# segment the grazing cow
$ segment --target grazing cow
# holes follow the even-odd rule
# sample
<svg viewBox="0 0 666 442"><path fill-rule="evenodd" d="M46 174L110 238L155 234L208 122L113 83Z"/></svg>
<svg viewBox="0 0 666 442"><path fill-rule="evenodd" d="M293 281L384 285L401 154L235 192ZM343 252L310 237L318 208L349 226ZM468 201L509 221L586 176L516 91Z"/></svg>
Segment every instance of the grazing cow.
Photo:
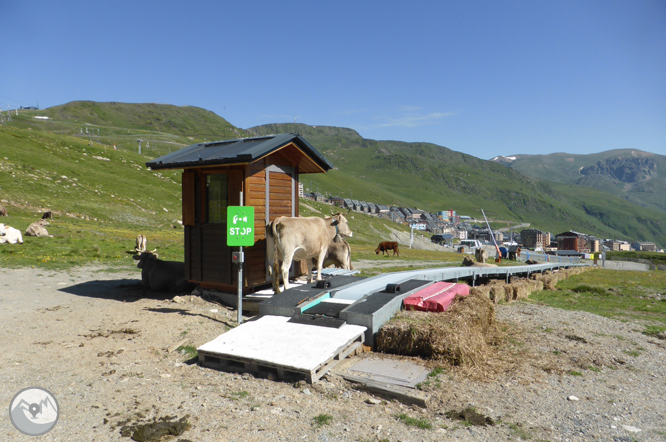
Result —
<svg viewBox="0 0 666 442"><path fill-rule="evenodd" d="M135 251L140 254L146 252L147 250L147 237L144 235L137 235L136 242Z"/></svg>
<svg viewBox="0 0 666 442"><path fill-rule="evenodd" d="M50 211L43 213L42 218L44 220L49 219L53 219L53 215L51 211Z"/></svg>
<svg viewBox="0 0 666 442"><path fill-rule="evenodd" d="M488 252L484 249L480 247L475 250L475 257L478 263L485 263L488 258Z"/></svg>
<svg viewBox="0 0 666 442"><path fill-rule="evenodd" d="M23 244L23 241L21 233L19 230L9 226L5 226L4 224L0 223L0 243L18 244Z"/></svg>
<svg viewBox="0 0 666 442"><path fill-rule="evenodd" d="M7 210L4 206L0 205L0 216L8 216L8 214Z"/></svg>
<svg viewBox="0 0 666 442"><path fill-rule="evenodd" d="M375 250L377 255L381 251L384 256L384 251L388 255L389 250L393 250L393 256L399 256L399 252L398 243L396 242L381 242L376 250Z"/></svg>
<svg viewBox="0 0 666 442"><path fill-rule="evenodd" d="M50 224L46 219L41 219L38 221L33 223L26 229L25 234L26 236L45 237L49 236L48 232L45 227L45 226Z"/></svg>
<svg viewBox="0 0 666 442"><path fill-rule="evenodd" d="M183 262L164 261L159 259L153 253L146 252L139 255L135 255L133 259L138 260L137 267L141 269L142 285L153 291L161 291L180 292L193 290L196 284L188 282L185 278L185 266Z"/></svg>
<svg viewBox="0 0 666 442"><path fill-rule="evenodd" d="M343 237L337 234L329 244L325 259L324 260L322 268L325 268L334 265L335 267L347 270L353 270L353 267L351 263L351 249L349 244L345 241ZM312 257L312 265L317 266L317 259Z"/></svg>
<svg viewBox="0 0 666 442"><path fill-rule="evenodd" d="M329 245L337 234L344 236L351 237L352 233L348 226L346 218L340 212L330 217L323 218L313 217L278 217L270 225L269 234L274 242L274 250L272 274L273 286L275 293L279 293L279 277L282 276L285 290L289 289L289 271L293 260L298 261L305 260L309 262L311 258L317 259L317 280L321 280L321 271ZM309 280L312 281L312 268L310 267L308 272Z"/></svg>
<svg viewBox="0 0 666 442"><path fill-rule="evenodd" d="M475 262L471 259L467 257L464 257L462 262L463 266L482 267L497 267L497 265L495 264L483 263L479 262Z"/></svg>

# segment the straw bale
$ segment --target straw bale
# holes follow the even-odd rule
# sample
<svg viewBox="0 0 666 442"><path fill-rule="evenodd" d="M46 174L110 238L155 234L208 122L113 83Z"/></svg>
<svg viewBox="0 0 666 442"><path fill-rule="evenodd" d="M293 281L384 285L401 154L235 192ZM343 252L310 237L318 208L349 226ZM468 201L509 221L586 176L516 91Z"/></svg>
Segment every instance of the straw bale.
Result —
<svg viewBox="0 0 666 442"><path fill-rule="evenodd" d="M491 294L491 286L487 285L480 285L482 286L477 286L470 288L470 294L474 293L478 295L484 296L492 301Z"/></svg>
<svg viewBox="0 0 666 442"><path fill-rule="evenodd" d="M512 284L513 293L512 298L514 300L518 300L527 298L531 292L529 290L529 286L527 283L520 281L522 282L517 282Z"/></svg>
<svg viewBox="0 0 666 442"><path fill-rule="evenodd" d="M501 338L495 317L495 308L485 291L472 289L467 297L457 296L447 311L439 313L410 311L402 311L380 329L377 338L377 346L379 351L387 353L410 356L416 356L441 362L454 366L478 366L488 359L491 345L497 344Z"/></svg>

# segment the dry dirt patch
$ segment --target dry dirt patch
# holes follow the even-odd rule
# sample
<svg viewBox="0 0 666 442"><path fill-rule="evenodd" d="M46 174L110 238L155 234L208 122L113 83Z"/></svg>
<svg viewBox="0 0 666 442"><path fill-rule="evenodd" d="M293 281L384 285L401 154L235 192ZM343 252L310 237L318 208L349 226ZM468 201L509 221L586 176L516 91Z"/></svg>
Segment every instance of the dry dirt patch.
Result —
<svg viewBox="0 0 666 442"><path fill-rule="evenodd" d="M62 412L57 426L41 440L131 441L120 433L122 428L152 423L168 417L174 423L186 417L190 428L172 438L195 441L338 440L467 441L516 439L515 423L534 440L611 440L628 436L641 440L664 440L666 357L657 339L646 337L632 325L584 313L564 311L523 303L495 306L496 318L516 350L544 362L552 354L555 370L548 371L528 359L517 370L500 373L493 379L481 382L461 375L454 366L432 377L422 388L432 396L427 410L409 407L382 397L377 398L332 375L314 385L292 384L202 368L192 361L187 349L177 350L172 347L196 347L217 337L235 323L235 311L198 297L183 296L174 303L171 297L147 293L137 285L141 273L129 265L126 270L110 272L97 268L76 269L69 272L50 272L36 269L0 270L0 321L10 337L0 341L0 403L8 404L18 390L33 386L45 387L57 398ZM473 428L448 417L445 413L470 407L500 424ZM0 426L0 440L32 441L12 428L6 407ZM604 363L593 365L598 357L623 359L614 370ZM410 426L410 422L428 422L431 428ZM641 429L641 433L630 433L621 426ZM596 370L584 369L588 360ZM322 416L331 416L321 426ZM575 395L580 401L566 399Z"/></svg>

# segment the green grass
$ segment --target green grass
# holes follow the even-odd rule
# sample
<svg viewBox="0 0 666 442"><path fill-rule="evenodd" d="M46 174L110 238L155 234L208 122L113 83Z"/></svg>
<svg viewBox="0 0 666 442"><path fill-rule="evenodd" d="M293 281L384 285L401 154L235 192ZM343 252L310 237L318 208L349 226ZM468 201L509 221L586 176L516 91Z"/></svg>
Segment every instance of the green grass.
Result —
<svg viewBox="0 0 666 442"><path fill-rule="evenodd" d="M181 354L186 355L188 359L197 358L198 354L196 347L192 346L182 346L177 348L177 349Z"/></svg>
<svg viewBox="0 0 666 442"><path fill-rule="evenodd" d="M324 425L328 425L332 422L333 418L333 416L326 414L319 414L312 419L312 426L316 428L318 428Z"/></svg>
<svg viewBox="0 0 666 442"><path fill-rule="evenodd" d="M426 419L420 419L411 417L404 413L396 416L396 418L406 425L429 430L433 428L432 424Z"/></svg>
<svg viewBox="0 0 666 442"><path fill-rule="evenodd" d="M532 439L532 435L520 425L516 424L509 424L509 428L513 431L514 434L522 440L528 440Z"/></svg>
<svg viewBox="0 0 666 442"><path fill-rule="evenodd" d="M607 260L626 260L627 258L634 259L641 259L650 261L656 265L666 265L666 254L662 253L651 252L635 251L615 251L611 252L607 252Z"/></svg>
<svg viewBox="0 0 666 442"><path fill-rule="evenodd" d="M662 297L666 283L666 272L658 272L619 271L600 269L593 269L559 282L555 291L544 291L533 293L530 297L530 302L536 302L568 310L581 310L620 320L627 320L638 321L645 324L646 332L658 333L666 329L666 301Z"/></svg>

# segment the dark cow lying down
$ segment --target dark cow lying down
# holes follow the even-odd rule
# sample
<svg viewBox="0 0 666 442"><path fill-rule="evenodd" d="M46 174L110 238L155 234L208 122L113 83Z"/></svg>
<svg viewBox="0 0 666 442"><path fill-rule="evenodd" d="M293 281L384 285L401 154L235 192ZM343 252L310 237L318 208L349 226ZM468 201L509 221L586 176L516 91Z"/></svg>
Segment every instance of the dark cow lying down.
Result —
<svg viewBox="0 0 666 442"><path fill-rule="evenodd" d="M380 250L381 251L383 255L385 251L388 256L388 252L393 249L393 256L399 255L399 251L398 244L397 242L381 242L376 250L376 254L379 254Z"/></svg>
<svg viewBox="0 0 666 442"><path fill-rule="evenodd" d="M142 269L142 285L153 291L186 292L192 291L195 288L196 284L188 282L185 278L185 267L183 262L164 261L159 259L149 252L134 256L134 259L138 261L137 267Z"/></svg>

